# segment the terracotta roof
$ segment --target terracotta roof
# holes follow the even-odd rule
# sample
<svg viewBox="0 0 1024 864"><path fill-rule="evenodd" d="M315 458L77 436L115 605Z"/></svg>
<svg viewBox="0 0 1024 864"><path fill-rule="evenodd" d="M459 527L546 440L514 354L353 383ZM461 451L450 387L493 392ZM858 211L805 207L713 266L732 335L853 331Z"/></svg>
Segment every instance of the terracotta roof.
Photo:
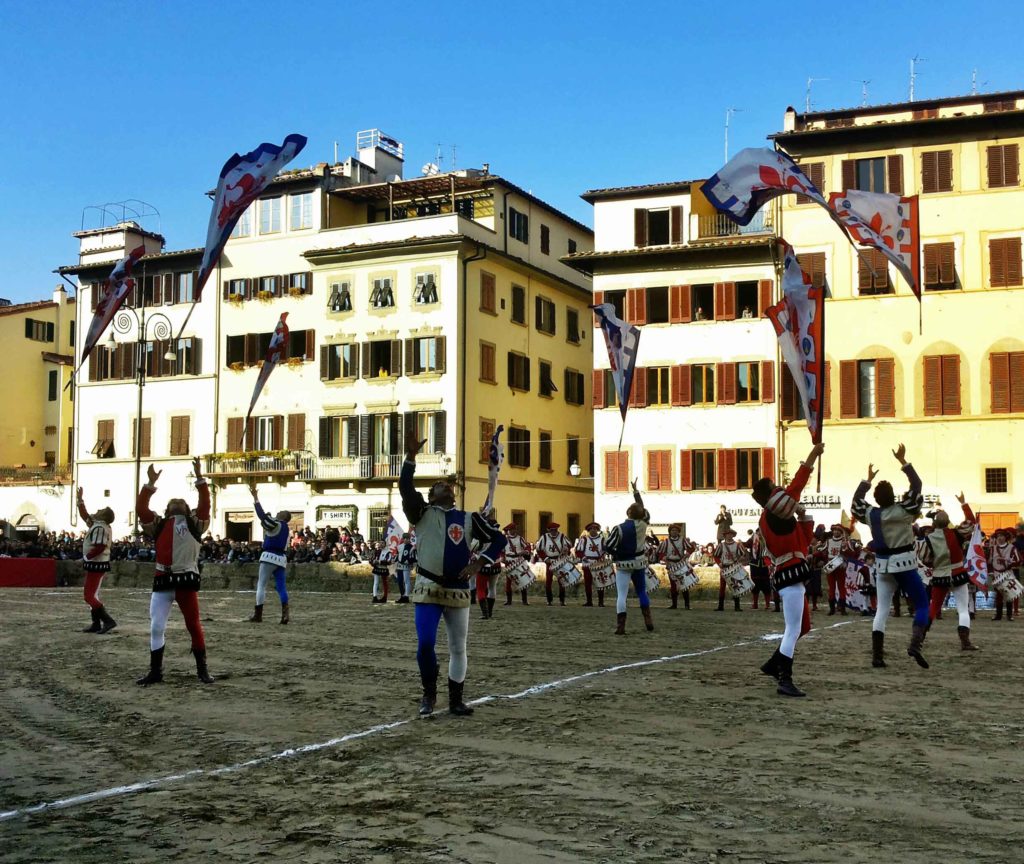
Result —
<svg viewBox="0 0 1024 864"><path fill-rule="evenodd" d="M796 114L798 121L804 121L829 118L846 115L861 116L877 113L893 113L897 111L910 111L954 105L977 104L995 100L1016 99L1024 99L1024 90L1003 91L926 99L903 102L882 103L864 106L830 109Z"/></svg>
<svg viewBox="0 0 1024 864"><path fill-rule="evenodd" d="M41 351L43 361L52 362L61 365L74 365L74 356L58 354L53 352Z"/></svg>
<svg viewBox="0 0 1024 864"><path fill-rule="evenodd" d="M987 131L1004 129L1008 126L1019 127L1024 121L1024 109L1013 110L976 114L968 114L899 120L884 120L873 123L782 131L770 134L768 139L783 142L796 139L822 138L836 136L843 140L849 140L851 136L874 137L907 136L909 129L927 133L954 132L972 127Z"/></svg>
<svg viewBox="0 0 1024 864"><path fill-rule="evenodd" d="M597 200L640 197L652 194L659 194L675 192L689 192L692 185L702 183L700 179L662 182L628 186L602 188L589 190L583 193L580 197L584 200L592 203Z"/></svg>
<svg viewBox="0 0 1024 864"><path fill-rule="evenodd" d="M201 256L204 251L204 247L197 247L188 249L167 251L143 256L139 262L158 262L168 259L197 256ZM121 257L99 262L92 262L85 264L68 265L57 268L56 272L60 274L69 274L73 275L98 269L110 268L119 261Z"/></svg>
<svg viewBox="0 0 1024 864"><path fill-rule="evenodd" d="M0 306L0 316L13 315L56 306L57 304L50 299L45 301L35 301L19 304L14 304L6 306Z"/></svg>
<svg viewBox="0 0 1024 864"><path fill-rule="evenodd" d="M562 262L582 272L592 276L595 263L640 259L692 257L701 257L709 251L720 250L750 249L760 247L769 248L777 244L778 238L773 234L766 233L758 235L699 240L686 244L673 244L657 246L575 253L561 257Z"/></svg>
<svg viewBox="0 0 1024 864"><path fill-rule="evenodd" d="M93 229L88 229L71 233L74 238L80 238L118 231L128 231L163 241L165 238L161 234L144 229L136 224L128 224L122 223L116 225Z"/></svg>

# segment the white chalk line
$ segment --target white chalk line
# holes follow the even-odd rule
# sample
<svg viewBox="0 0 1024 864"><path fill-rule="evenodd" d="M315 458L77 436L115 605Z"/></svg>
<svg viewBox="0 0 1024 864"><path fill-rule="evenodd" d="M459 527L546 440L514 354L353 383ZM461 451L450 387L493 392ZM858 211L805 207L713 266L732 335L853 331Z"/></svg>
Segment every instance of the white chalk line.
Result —
<svg viewBox="0 0 1024 864"><path fill-rule="evenodd" d="M410 718L377 725L325 741L298 746L238 763L211 769L195 769L67 797L22 808L0 812L0 823L43 812L67 808L144 791L177 782L202 777L215 777L228 775L279 760L312 753L389 731L413 723L414 719ZM641 668L709 655L732 649L780 639L783 634L771 633L757 638L701 650L619 664L532 686L515 693L483 696L466 703L475 706L501 700L518 700L593 678L625 670ZM810 633L834 629L857 621L837 622L824 628L813 628Z"/></svg>

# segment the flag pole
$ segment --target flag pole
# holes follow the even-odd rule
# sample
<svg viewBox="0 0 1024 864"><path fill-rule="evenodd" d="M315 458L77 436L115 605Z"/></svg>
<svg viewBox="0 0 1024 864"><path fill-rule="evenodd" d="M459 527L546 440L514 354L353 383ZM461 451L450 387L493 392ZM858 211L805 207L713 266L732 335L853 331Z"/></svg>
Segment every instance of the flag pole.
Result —
<svg viewBox="0 0 1024 864"><path fill-rule="evenodd" d="M197 302L194 298L175 340L175 344L182 338L182 334L186 326L197 303ZM195 291L195 285L193 289Z"/></svg>
<svg viewBox="0 0 1024 864"><path fill-rule="evenodd" d="M617 452L621 452L624 434L625 424L625 415L623 415L621 428L620 433L620 438L618 444Z"/></svg>

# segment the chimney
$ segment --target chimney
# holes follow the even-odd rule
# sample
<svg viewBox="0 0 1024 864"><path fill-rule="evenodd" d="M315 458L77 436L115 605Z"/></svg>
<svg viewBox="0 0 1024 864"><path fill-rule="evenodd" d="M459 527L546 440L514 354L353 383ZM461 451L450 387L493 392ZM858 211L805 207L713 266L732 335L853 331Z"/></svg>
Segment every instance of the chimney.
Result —
<svg viewBox="0 0 1024 864"><path fill-rule="evenodd" d="M52 300L59 306L65 305L67 301L67 293L63 283L58 283L54 289Z"/></svg>
<svg viewBox="0 0 1024 864"><path fill-rule="evenodd" d="M383 182L396 179L401 180L403 176L404 158L404 145L396 139L384 134L377 129L371 129L357 133L357 159L375 171L374 182Z"/></svg>

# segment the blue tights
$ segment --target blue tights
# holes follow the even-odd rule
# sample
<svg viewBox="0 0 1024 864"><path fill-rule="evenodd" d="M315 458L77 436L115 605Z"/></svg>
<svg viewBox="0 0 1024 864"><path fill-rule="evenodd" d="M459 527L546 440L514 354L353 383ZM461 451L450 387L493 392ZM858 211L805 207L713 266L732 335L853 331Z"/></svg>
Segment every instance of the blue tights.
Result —
<svg viewBox="0 0 1024 864"><path fill-rule="evenodd" d="M459 683L465 679L467 668L467 653L466 649L469 617L469 607L455 608L428 603L416 603L414 617L418 643L417 652L417 661L423 682L435 680L439 666L435 650L438 627L443 616L446 626L449 651L449 678Z"/></svg>

